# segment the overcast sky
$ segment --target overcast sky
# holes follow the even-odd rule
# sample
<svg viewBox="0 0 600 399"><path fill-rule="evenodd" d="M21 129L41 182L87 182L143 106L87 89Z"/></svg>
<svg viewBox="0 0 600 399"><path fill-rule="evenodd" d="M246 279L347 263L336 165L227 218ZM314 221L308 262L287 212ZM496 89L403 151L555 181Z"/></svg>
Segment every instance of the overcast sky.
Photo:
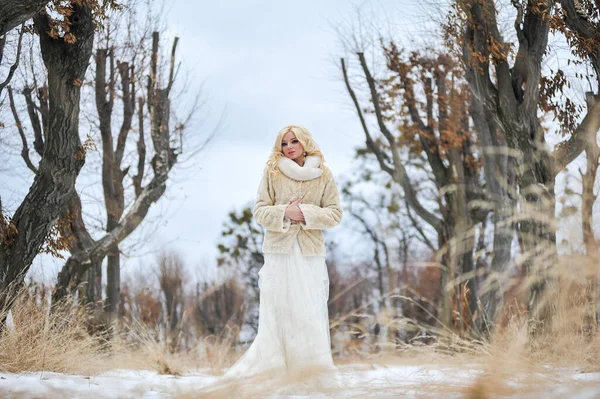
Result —
<svg viewBox="0 0 600 399"><path fill-rule="evenodd" d="M345 23L358 21L357 8L366 20L374 15L378 31L394 31L399 40L412 41L411 35L422 35L425 18L419 16L414 1L387 0L355 2L345 0L325 1L243 1L205 2L177 0L164 11L168 35L179 36L178 58L182 64L181 74L191 92L202 89L203 106L195 122L189 126L188 134L198 142L216 130L215 137L205 150L189 164L177 165L165 195L152 208L145 222L121 247L125 250L123 273L131 276L136 270L149 270L155 254L165 247L179 251L192 271L198 276L210 276L217 253L216 248L223 223L230 211L253 203L264 166L279 130L288 124L302 124L310 130L325 156L328 165L339 180L352 171L354 149L364 144L363 134L342 80L338 64L340 56L346 56L336 30ZM4 183L0 191L4 206L15 211L34 178L21 163L18 151L11 155L16 167L3 170ZM90 195L99 181L92 158L99 154L90 154L78 183L87 212L103 216L101 191ZM29 275L48 281L53 281L63 262L46 256L38 256ZM360 247L344 238L348 259L362 256ZM346 217L341 226L331 231L334 236L342 235L348 221ZM162 45L168 48L169 44L164 36ZM100 227L99 220L88 220ZM137 244L147 240L146 246Z"/></svg>

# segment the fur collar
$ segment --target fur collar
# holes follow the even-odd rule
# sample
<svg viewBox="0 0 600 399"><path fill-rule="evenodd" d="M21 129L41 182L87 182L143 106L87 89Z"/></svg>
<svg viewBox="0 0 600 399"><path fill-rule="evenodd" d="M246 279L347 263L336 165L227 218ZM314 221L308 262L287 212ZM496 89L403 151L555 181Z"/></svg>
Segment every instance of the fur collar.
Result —
<svg viewBox="0 0 600 399"><path fill-rule="evenodd" d="M305 160L304 166L301 166L292 160L286 157L282 157L278 162L278 166L281 172L291 179L302 181L312 180L321 176L323 171L320 167L321 160L319 156L307 156Z"/></svg>

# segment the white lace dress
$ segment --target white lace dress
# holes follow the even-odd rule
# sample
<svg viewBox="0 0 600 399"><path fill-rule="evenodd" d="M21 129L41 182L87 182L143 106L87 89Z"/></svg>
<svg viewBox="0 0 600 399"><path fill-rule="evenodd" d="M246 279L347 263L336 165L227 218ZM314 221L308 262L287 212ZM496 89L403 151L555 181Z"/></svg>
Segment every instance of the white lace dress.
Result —
<svg viewBox="0 0 600 399"><path fill-rule="evenodd" d="M302 256L297 237L289 254L264 254L265 262L259 273L260 300L258 333L252 344L245 354L225 373L224 377L245 377L265 372L287 372L305 369L322 369L328 371L336 370L331 356L328 311L327 306L329 282L324 256Z"/></svg>

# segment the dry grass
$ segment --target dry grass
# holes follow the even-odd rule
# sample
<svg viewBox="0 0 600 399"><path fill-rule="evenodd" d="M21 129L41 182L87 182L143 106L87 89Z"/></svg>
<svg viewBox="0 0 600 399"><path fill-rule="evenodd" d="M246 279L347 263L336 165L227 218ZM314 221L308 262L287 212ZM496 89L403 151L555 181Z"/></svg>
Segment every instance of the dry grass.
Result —
<svg viewBox="0 0 600 399"><path fill-rule="evenodd" d="M224 368L231 364L235 355L233 348L233 344L230 339L217 340L212 337L207 337L197 343L194 347L184 351L173 353L168 346L157 340L154 332L149 331L140 325L127 327L127 331L116 336L111 343L111 356L105 363L108 369L113 368L147 369L154 370L160 374L166 374L178 376L183 375L193 370L202 369L213 374L220 374Z"/></svg>
<svg viewBox="0 0 600 399"><path fill-rule="evenodd" d="M15 304L12 309L12 325L4 329L0 334L0 370L15 373L49 371L67 373L83 373L88 374L96 372L106 357L102 349L102 344L100 340L89 335L85 328L86 315L82 312L75 310L62 308L51 314L47 306L40 307L23 296Z"/></svg>
<svg viewBox="0 0 600 399"><path fill-rule="evenodd" d="M132 326L120 326L111 330L111 339L107 342L103 334L90 334L88 319L90 315L80 309L68 306L60 306L52 312L26 295L20 297L11 310L10 316L12 320L5 329L0 332L0 370L13 373L30 372L55 372L71 374L90 375L113 369L139 369L154 370L160 374L183 375L191 370L202 369L218 374L227 366L233 362L235 355L231 339L216 340L211 337L205 338L194 347L184 352L173 353L167 345L157 340L155 332L139 324Z"/></svg>

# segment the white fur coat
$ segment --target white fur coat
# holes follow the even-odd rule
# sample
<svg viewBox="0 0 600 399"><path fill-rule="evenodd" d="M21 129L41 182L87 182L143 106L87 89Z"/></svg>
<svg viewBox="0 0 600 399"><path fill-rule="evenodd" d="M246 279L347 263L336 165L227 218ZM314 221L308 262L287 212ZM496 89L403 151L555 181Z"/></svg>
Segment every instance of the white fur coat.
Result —
<svg viewBox="0 0 600 399"><path fill-rule="evenodd" d="M340 223L342 214L337 187L331 173L328 168L320 166L320 158L308 156L303 167L286 158L282 158L279 162L279 170L273 173L266 167L259 188L253 214L258 223L266 229L262 249L264 253L289 253L297 236L300 248L304 256L322 256L326 253L322 231L320 230L334 227ZM285 211L290 201L300 197L304 198L299 206L304 216L305 223L292 223L290 219L285 216Z"/></svg>

